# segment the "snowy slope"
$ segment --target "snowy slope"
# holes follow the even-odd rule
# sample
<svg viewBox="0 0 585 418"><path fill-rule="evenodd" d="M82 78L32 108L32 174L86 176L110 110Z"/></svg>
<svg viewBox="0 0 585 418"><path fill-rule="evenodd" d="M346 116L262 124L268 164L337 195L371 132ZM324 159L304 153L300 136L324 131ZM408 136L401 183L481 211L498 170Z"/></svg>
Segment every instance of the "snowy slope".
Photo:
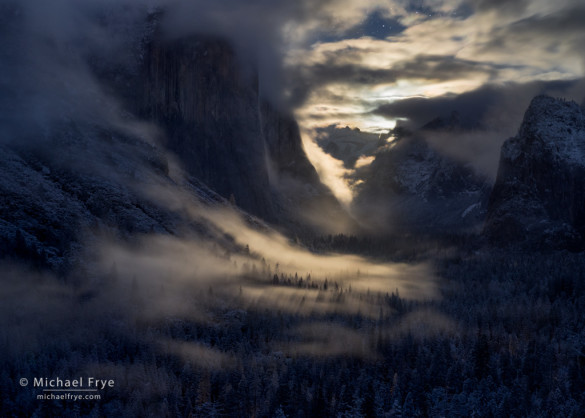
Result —
<svg viewBox="0 0 585 418"><path fill-rule="evenodd" d="M169 175L169 164L161 150L145 141L97 126L69 124L53 131L51 136L35 142L0 145L0 256L33 260L39 266L63 273L74 267L77 261L98 237L109 236L127 240L143 234L205 233L206 226L171 205L165 198L156 194L157 190L189 196L192 204L228 206L228 202L199 182L179 173L173 176Z"/></svg>

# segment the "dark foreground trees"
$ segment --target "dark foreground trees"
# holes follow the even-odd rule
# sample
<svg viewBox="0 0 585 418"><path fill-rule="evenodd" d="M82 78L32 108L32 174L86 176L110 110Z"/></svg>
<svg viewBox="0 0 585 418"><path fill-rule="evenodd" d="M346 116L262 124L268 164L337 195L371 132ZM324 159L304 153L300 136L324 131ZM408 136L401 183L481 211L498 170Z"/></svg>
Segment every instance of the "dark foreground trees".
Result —
<svg viewBox="0 0 585 418"><path fill-rule="evenodd" d="M228 297L219 289L197 293L192 300L197 309L175 316L149 315L151 294L141 288L139 277L127 293L101 287L96 294L80 295L76 289L50 293L55 303L41 302L39 298L18 294L11 291L13 304L3 309L4 320L0 340L1 361L0 416L229 416L298 417L321 416L357 417L414 416L580 416L585 408L585 260L580 254L560 253L540 255L485 252L466 258L459 257L438 263L437 268L441 278L442 298L432 301L406 301L396 294L362 295L387 309L378 316L359 313L294 311L242 303L239 295ZM37 390L17 384L21 377L71 377L90 375L117 380L115 388L102 392L102 401L36 401ZM325 294L328 301L341 291L332 285L305 286L273 276L259 277L265 289L281 288ZM115 288L119 283L103 285Z"/></svg>

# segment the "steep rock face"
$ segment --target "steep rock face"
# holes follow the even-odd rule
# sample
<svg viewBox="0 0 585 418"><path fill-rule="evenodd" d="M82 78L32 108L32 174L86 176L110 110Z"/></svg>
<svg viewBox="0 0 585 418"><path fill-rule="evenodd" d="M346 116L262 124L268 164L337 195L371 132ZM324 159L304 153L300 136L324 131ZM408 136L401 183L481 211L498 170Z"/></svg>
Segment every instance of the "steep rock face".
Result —
<svg viewBox="0 0 585 418"><path fill-rule="evenodd" d="M177 156L187 171L226 198L234 196L236 204L247 211L272 222L285 223L304 210L313 200L326 201L332 209L341 212L341 208L331 193L320 181L317 173L304 151L298 125L291 116L284 114L265 101L258 92L257 74L252 70L244 71L233 49L225 41L197 36L178 40L163 40L155 32L146 44L140 84L144 94L137 104L139 114L163 127L166 139L165 146Z"/></svg>
<svg viewBox="0 0 585 418"><path fill-rule="evenodd" d="M330 189L321 182L317 172L309 160L303 148L299 126L293 118L282 114L265 102L261 107L262 133L268 157L266 163L269 168L270 183L276 192L276 198L280 205L280 222L287 222L287 218L298 224L311 226L302 230L293 225L296 233L312 235L315 231L319 234L328 233L350 232L356 229L357 225L349 216L334 196Z"/></svg>
<svg viewBox="0 0 585 418"><path fill-rule="evenodd" d="M251 83L246 83L238 74L235 53L221 41L189 39L169 42L153 40L149 43L145 59L143 79L143 99L139 102L140 114L162 126L166 134L166 146L175 153L190 173L200 179L225 197L234 196L238 206L269 219L274 218L275 210L270 187L266 161L267 157L262 135L258 94Z"/></svg>
<svg viewBox="0 0 585 418"><path fill-rule="evenodd" d="M321 188L319 177L315 169L309 160L303 148L299 127L296 121L291 116L283 115L274 108L264 101L260 112L262 136L266 145L266 149L275 174L279 177L288 176L304 183L312 184L317 187Z"/></svg>
<svg viewBox="0 0 585 418"><path fill-rule="evenodd" d="M532 247L553 248L582 248L585 234L585 116L578 104L545 96L538 96L531 102L517 136L507 140L502 147L498 176L490 197L488 214L484 231L495 244L523 243Z"/></svg>
<svg viewBox="0 0 585 418"><path fill-rule="evenodd" d="M474 227L483 221L490 186L485 179L479 176L470 168L457 161L447 158L429 146L423 138L415 135L398 139L394 143L379 150L372 164L368 167L363 176L364 182L360 188L355 207L367 219L379 219L381 223L374 227L397 232L405 232L410 231L432 233L463 231Z"/></svg>
<svg viewBox="0 0 585 418"><path fill-rule="evenodd" d="M259 91L260 77L253 65L235 52L231 44L223 39L199 34L170 38L162 33L165 20L164 12L154 12L131 33L139 34L127 43L131 58L112 60L107 57L98 57L92 61L92 68L102 83L132 113L160 128L162 145L173 153L187 172L227 199L233 196L237 206L291 232L306 230L303 224L314 215L307 212L332 212L342 225L353 222L328 188L322 184L316 171L305 153L298 125L291 115L267 102ZM332 224L332 232L340 232L343 228ZM319 227L318 222L312 222L312 227Z"/></svg>

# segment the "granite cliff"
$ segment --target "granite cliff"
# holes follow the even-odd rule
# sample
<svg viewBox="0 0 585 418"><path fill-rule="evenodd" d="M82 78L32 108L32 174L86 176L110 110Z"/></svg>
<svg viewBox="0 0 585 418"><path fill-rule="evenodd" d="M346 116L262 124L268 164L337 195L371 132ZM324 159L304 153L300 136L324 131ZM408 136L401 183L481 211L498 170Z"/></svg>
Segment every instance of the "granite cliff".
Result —
<svg viewBox="0 0 585 418"><path fill-rule="evenodd" d="M303 147L299 127L292 116L264 99L258 87L258 75L253 68L245 68L231 46L224 40L195 35L179 39L166 39L155 31L143 43L144 57L139 68L138 85L142 92L135 104L135 109L140 116L162 127L165 133L164 146L174 153L189 173L202 181L225 198L233 198L238 206L273 223L295 228L309 219L315 220L313 212L319 207L346 223L350 220L329 190L322 184Z"/></svg>
<svg viewBox="0 0 585 418"><path fill-rule="evenodd" d="M585 227L585 116L579 104L545 96L537 96L530 104L517 135L507 140L502 147L498 176L490 197L487 218L484 231L491 241L498 245L516 243L536 248L560 248L579 249L584 247Z"/></svg>

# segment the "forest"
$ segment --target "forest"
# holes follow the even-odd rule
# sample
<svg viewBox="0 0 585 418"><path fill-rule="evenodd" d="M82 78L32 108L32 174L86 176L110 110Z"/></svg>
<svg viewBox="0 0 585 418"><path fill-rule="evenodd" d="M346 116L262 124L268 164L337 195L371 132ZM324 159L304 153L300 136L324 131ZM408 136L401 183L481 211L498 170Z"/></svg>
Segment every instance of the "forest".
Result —
<svg viewBox="0 0 585 418"><path fill-rule="evenodd" d="M28 271L25 279L15 266L4 273L21 279L5 281L2 313L2 416L219 416L296 417L323 416L347 417L476 416L578 417L585 406L585 261L581 255L565 252L538 254L511 249L443 252L432 261L439 280L439 296L425 300L406 299L397 291L384 294L341 287L337 282L276 272L261 262L248 268L240 278L242 285L236 293L212 284L205 288L183 285L177 289L141 285L139 276L126 280L113 269L91 287L74 283L55 283L56 279ZM13 384L24 376L77 376L81 371L116 381L116 387L102 392L100 402L36 401L35 390ZM245 297L251 289L291 291L290 300L297 298L290 310ZM173 300L177 290L193 304L171 314L155 314L152 298ZM342 309L357 300L371 309ZM312 306L302 307L311 297L316 300ZM43 403L54 402L48 410Z"/></svg>

